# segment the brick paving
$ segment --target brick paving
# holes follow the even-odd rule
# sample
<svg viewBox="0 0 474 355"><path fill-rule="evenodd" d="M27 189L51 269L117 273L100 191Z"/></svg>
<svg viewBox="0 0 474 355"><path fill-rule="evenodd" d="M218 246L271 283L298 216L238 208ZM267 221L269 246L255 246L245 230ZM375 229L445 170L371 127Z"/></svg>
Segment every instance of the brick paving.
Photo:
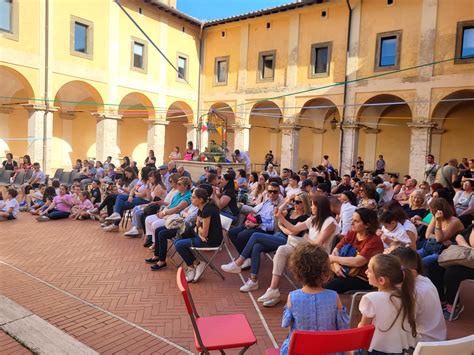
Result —
<svg viewBox="0 0 474 355"><path fill-rule="evenodd" d="M0 354L5 355L25 355L32 354L32 352L27 349L21 344L4 332L0 330Z"/></svg>
<svg viewBox="0 0 474 355"><path fill-rule="evenodd" d="M104 233L96 222L63 220L39 223L27 214L21 214L18 220L0 224L0 292L11 299L100 353L109 354L119 354L181 353L185 350L195 352L192 327L175 284L176 270L170 262L167 269L153 273L143 261L151 252L141 246L141 239L126 238L120 233ZM237 275L227 275L223 283L212 271L207 270L199 282L190 286L199 313L204 316L238 312L246 314L258 340L258 344L250 349L249 354L261 354L268 348L273 347L270 337L249 296L238 291L242 283ZM258 305L272 335L280 345L287 334L287 330L280 328L282 305L269 309ZM255 298L261 295L269 284L271 273L271 261L263 260L259 290L253 293ZM282 287L284 300L291 286L284 280ZM224 253L217 258L217 265L228 261L228 256Z"/></svg>

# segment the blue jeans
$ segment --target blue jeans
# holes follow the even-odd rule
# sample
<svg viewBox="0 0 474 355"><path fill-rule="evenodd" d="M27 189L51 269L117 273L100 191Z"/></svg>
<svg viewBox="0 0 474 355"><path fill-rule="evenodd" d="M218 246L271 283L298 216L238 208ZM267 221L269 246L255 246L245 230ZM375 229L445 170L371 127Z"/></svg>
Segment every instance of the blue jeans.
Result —
<svg viewBox="0 0 474 355"><path fill-rule="evenodd" d="M71 212L67 212L56 210L57 209L53 209L49 211L47 215L50 219L54 220L59 219L64 219L69 217L70 213Z"/></svg>
<svg viewBox="0 0 474 355"><path fill-rule="evenodd" d="M136 206L149 203L150 202L142 198L136 197L133 198L132 202L128 201L129 196L125 194L121 194L117 196L114 207L114 213L118 213L122 215L124 210L128 210L131 209Z"/></svg>
<svg viewBox="0 0 474 355"><path fill-rule="evenodd" d="M181 239L174 242L175 248L177 252L188 266L191 266L196 258L190 249L190 247L208 247L207 243L204 242L197 236L185 239Z"/></svg>
<svg viewBox="0 0 474 355"><path fill-rule="evenodd" d="M257 275L259 270L260 262L260 252L269 252L277 250L278 247L287 243L287 236L280 232L276 233L275 235L264 233L257 232L253 233L242 252L240 254L244 259L251 258L251 275Z"/></svg>
<svg viewBox="0 0 474 355"><path fill-rule="evenodd" d="M253 233L257 232L264 233L264 231L258 228L256 228L248 229L243 226L232 228L229 231L229 238L239 253L240 254L241 254L246 245Z"/></svg>
<svg viewBox="0 0 474 355"><path fill-rule="evenodd" d="M168 229L165 227L160 227L155 230L155 240L157 244L155 247L154 255L159 257L159 261L166 261L167 252L168 248L168 240L174 238L177 233L177 229Z"/></svg>
<svg viewBox="0 0 474 355"><path fill-rule="evenodd" d="M425 253L425 249L423 248L418 250L417 251L417 252L422 260L423 268L425 268L437 262L438 258L439 258L439 254L435 253L428 255Z"/></svg>

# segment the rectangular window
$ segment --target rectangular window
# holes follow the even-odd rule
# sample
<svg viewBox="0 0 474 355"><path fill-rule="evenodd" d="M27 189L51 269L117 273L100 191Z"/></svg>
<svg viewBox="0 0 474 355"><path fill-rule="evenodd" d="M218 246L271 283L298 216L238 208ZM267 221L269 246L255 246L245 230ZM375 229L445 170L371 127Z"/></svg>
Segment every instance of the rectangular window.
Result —
<svg viewBox="0 0 474 355"><path fill-rule="evenodd" d="M88 59L93 59L93 23L84 19L75 16L71 16L70 41L70 54L76 56Z"/></svg>
<svg viewBox="0 0 474 355"><path fill-rule="evenodd" d="M376 52L375 61L375 71L391 70L395 69L399 69L400 65L401 41L401 31L392 31L394 32L381 33L377 34Z"/></svg>
<svg viewBox="0 0 474 355"><path fill-rule="evenodd" d="M219 57L215 59L215 77L214 84L217 85L226 85L227 83L228 73L228 69L229 57Z"/></svg>
<svg viewBox="0 0 474 355"><path fill-rule="evenodd" d="M332 42L327 42L325 43L313 44L311 48L311 62L309 76L310 78L325 77L329 75L330 60L331 56Z"/></svg>
<svg viewBox="0 0 474 355"><path fill-rule="evenodd" d="M474 63L474 20L469 21L459 22L457 26L456 47L455 58L455 63L459 64L464 63Z"/></svg>
<svg viewBox="0 0 474 355"><path fill-rule="evenodd" d="M259 74L258 81L273 81L275 72L276 51L269 51L265 52L261 52L259 55Z"/></svg>
<svg viewBox="0 0 474 355"><path fill-rule="evenodd" d="M144 65L144 45L136 42L135 41L133 50L133 54L134 60L133 58L134 67L143 69Z"/></svg>
<svg viewBox="0 0 474 355"><path fill-rule="evenodd" d="M74 29L74 49L76 52L87 53L87 34L88 26L78 22L75 22Z"/></svg>
<svg viewBox="0 0 474 355"><path fill-rule="evenodd" d="M184 55L180 54L179 54L177 58L177 67L178 71L177 76L178 80L182 80L187 81L187 77L188 57Z"/></svg>
<svg viewBox="0 0 474 355"><path fill-rule="evenodd" d="M0 0L0 31L8 32L11 33L12 31L12 21L13 7L12 0Z"/></svg>

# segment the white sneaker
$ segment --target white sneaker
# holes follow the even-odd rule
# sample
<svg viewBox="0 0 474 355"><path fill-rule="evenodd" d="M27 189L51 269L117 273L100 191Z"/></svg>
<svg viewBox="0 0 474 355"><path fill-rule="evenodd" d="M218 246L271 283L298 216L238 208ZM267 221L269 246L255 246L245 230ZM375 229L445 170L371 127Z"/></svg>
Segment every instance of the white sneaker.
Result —
<svg viewBox="0 0 474 355"><path fill-rule="evenodd" d="M114 221L121 220L122 217L121 217L119 213L117 213L115 212L104 220L109 221Z"/></svg>
<svg viewBox="0 0 474 355"><path fill-rule="evenodd" d="M243 263L240 268L243 270L245 269L250 268L251 264L251 259L249 258L247 258Z"/></svg>
<svg viewBox="0 0 474 355"><path fill-rule="evenodd" d="M240 292L248 292L259 289L258 288L258 281L254 282L250 279L248 279L246 283L240 288Z"/></svg>
<svg viewBox="0 0 474 355"><path fill-rule="evenodd" d="M256 300L259 302L266 302L276 298L280 298L280 293L278 289L274 289L268 288L266 292Z"/></svg>
<svg viewBox="0 0 474 355"><path fill-rule="evenodd" d="M88 213L93 214L99 214L99 210L98 208L94 208L88 211L90 212Z"/></svg>
<svg viewBox="0 0 474 355"><path fill-rule="evenodd" d="M237 274L241 272L241 267L240 267L237 265L236 265L235 261L234 261L229 262L229 263L221 265L221 269L225 272L230 273L235 273Z"/></svg>
<svg viewBox="0 0 474 355"><path fill-rule="evenodd" d="M205 269L206 265L207 264L201 261L196 267L195 270L195 275L193 279L194 282L197 282L202 275Z"/></svg>
<svg viewBox="0 0 474 355"><path fill-rule="evenodd" d="M119 230L119 226L114 225L116 224L112 224L103 228L103 231L108 232L115 232Z"/></svg>
<svg viewBox="0 0 474 355"><path fill-rule="evenodd" d="M279 303L281 301L279 297L278 298L274 298L267 301L263 302L263 306L266 307L273 307Z"/></svg>
<svg viewBox="0 0 474 355"><path fill-rule="evenodd" d="M187 268L185 272L185 277L187 282L191 282L194 281L194 278L196 274L196 269L194 268Z"/></svg>
<svg viewBox="0 0 474 355"><path fill-rule="evenodd" d="M128 236L135 236L140 235L140 233L137 228L136 226L132 226L132 228L123 235Z"/></svg>

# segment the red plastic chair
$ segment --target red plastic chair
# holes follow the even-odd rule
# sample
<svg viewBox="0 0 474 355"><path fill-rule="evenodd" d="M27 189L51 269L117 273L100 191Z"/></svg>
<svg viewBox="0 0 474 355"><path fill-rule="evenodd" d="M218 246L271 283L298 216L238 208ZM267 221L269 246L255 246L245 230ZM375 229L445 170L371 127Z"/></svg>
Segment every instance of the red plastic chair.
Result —
<svg viewBox="0 0 474 355"><path fill-rule="evenodd" d="M197 313L182 266L177 270L177 285L182 295L194 329L195 341L196 349L202 354L210 354L210 351L218 350L223 354L225 349L230 349L241 348L239 354L243 354L248 348L257 342L256 338L245 315L243 314L235 314L218 316L200 317Z"/></svg>
<svg viewBox="0 0 474 355"><path fill-rule="evenodd" d="M338 352L344 352L361 349L368 350L372 339L375 328L372 324L364 327L345 330L331 331L305 331L297 330L292 333L288 351L288 355L319 355ZM265 355L276 355L280 353L280 349L268 349Z"/></svg>

